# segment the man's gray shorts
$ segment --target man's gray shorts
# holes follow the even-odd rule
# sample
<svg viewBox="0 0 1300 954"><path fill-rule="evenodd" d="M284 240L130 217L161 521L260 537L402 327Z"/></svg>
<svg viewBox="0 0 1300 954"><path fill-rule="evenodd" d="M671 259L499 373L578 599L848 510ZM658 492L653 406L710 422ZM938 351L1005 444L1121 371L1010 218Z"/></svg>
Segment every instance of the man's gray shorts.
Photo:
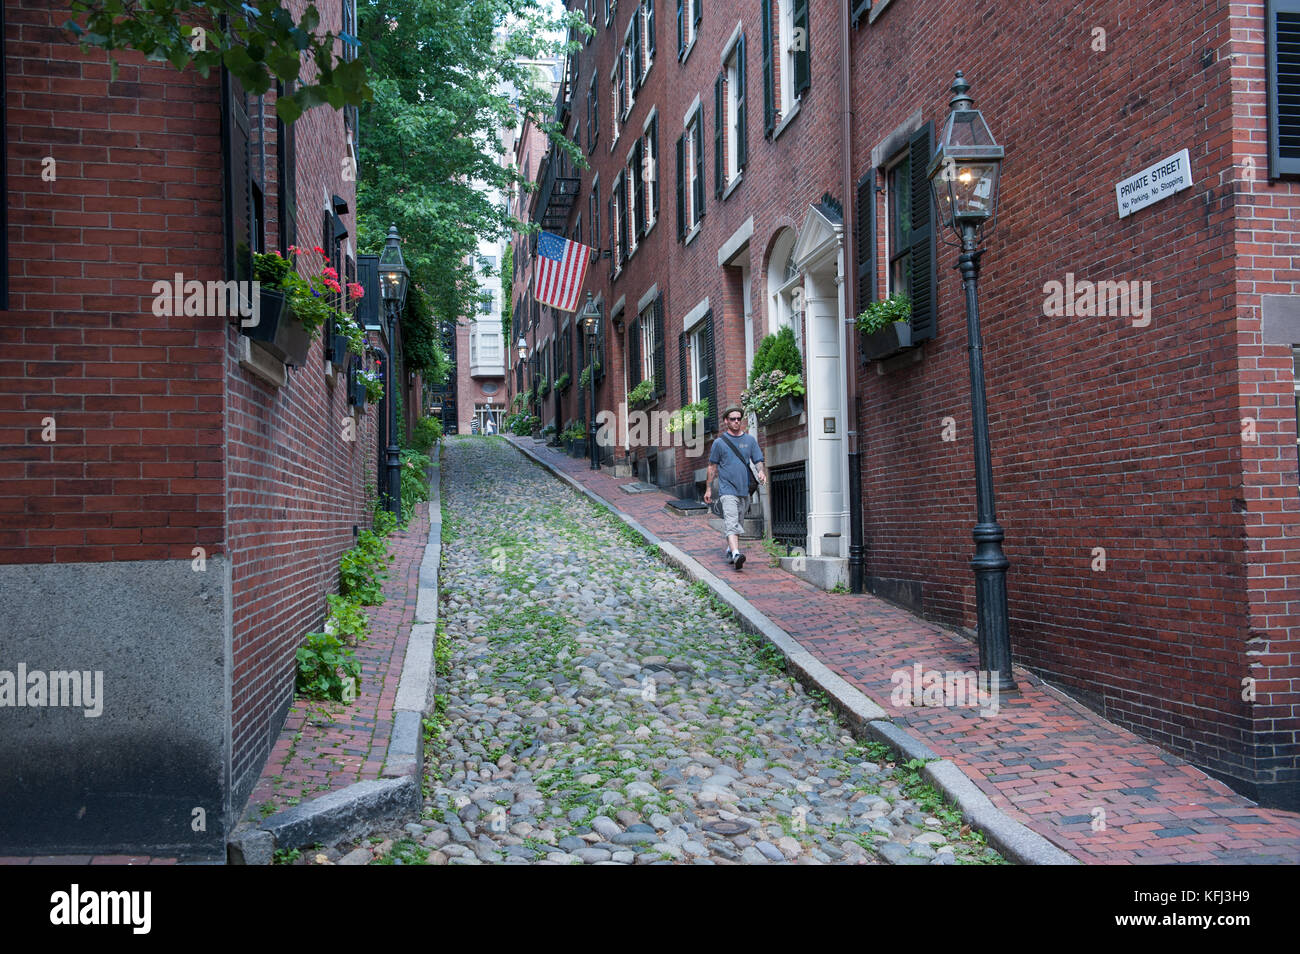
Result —
<svg viewBox="0 0 1300 954"><path fill-rule="evenodd" d="M720 500L723 513L724 531L727 535L740 535L743 531L743 521L749 508L750 502L749 498L731 495L721 495Z"/></svg>

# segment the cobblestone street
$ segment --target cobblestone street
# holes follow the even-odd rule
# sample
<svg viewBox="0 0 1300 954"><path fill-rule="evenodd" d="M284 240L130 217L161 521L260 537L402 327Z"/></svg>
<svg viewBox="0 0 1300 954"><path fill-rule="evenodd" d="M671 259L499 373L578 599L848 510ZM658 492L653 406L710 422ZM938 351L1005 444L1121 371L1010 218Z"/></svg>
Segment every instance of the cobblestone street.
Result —
<svg viewBox="0 0 1300 954"><path fill-rule="evenodd" d="M346 856L355 863L375 852L381 861L474 864L486 862L562 864L589 863L949 863L1001 860L926 790L912 787L909 768L888 764L888 751L855 742L824 705L782 673L776 659L644 547L630 532L498 439L450 439L444 453L443 644L440 648L438 715L428 743L426 819Z"/></svg>

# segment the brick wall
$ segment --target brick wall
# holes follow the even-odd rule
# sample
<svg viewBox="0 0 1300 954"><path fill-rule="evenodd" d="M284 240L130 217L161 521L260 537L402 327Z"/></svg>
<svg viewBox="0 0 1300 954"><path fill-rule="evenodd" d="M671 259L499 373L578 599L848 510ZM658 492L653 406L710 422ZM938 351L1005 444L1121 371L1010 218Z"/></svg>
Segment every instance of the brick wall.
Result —
<svg viewBox="0 0 1300 954"><path fill-rule="evenodd" d="M66 42L60 12L29 0L8 0L8 107L11 309L0 313L0 461L0 562L24 564L194 559L194 548L231 558L233 620L232 771L237 801L250 790L293 693L294 648L323 619L325 593L337 592L337 556L353 542L353 525L367 526L362 485L374 481L378 461L374 409L362 418L351 441L343 436L350 415L343 384L325 375L321 343L279 389L239 367L237 329L223 317L154 316L155 281L223 279L222 131L220 81L125 54L115 82L104 54L82 53ZM342 180L344 134L342 114L325 108L308 112L297 124L298 244L309 247L320 241L323 196L337 194L355 207L354 182ZM267 95L267 248L277 245L274 96ZM339 7L323 4L323 27L339 29ZM41 440L49 416L57 429L54 441Z"/></svg>
<svg viewBox="0 0 1300 954"><path fill-rule="evenodd" d="M7 16L10 311L0 313L0 433L0 562L37 563L190 558L195 545L217 552L222 544L222 322L204 317L155 317L153 282L180 273L202 280L220 278L221 221L219 92L214 83L127 56L114 82L104 55L83 54L64 40L61 15L44 4L8 1Z"/></svg>
<svg viewBox="0 0 1300 954"><path fill-rule="evenodd" d="M354 544L354 528L368 529L371 518L364 505L366 484L376 490L379 464L377 408L371 404L357 421L346 399L346 373L326 374L322 341L316 341L304 366L290 371L285 385L275 388L238 364L238 335L232 326L227 333L225 354L227 498L227 537L232 566L233 617L232 784L240 799L252 788L293 696L296 649L305 634L323 624L326 594L338 592L338 556ZM346 246L355 258L355 181L342 179L346 140L342 113L325 107L307 111L295 125L298 246L309 249L321 243L325 196L339 195L348 203L349 212L341 217L349 233ZM265 129L268 159L267 204L270 209L276 194L273 157L277 154L274 96L267 96ZM337 4L320 5L323 29L338 31L342 12ZM267 247L275 245L279 210L271 207L267 228ZM299 260L300 272L309 274L324 265L322 255Z"/></svg>

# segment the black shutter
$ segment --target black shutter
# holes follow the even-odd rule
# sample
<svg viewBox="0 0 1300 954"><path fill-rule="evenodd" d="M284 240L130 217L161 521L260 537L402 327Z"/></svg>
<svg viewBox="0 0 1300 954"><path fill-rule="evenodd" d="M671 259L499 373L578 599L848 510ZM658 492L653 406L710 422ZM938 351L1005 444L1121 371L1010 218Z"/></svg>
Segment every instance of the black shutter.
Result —
<svg viewBox="0 0 1300 954"><path fill-rule="evenodd" d="M684 135L678 138L676 145L676 191L677 213L677 237L679 241L683 240L686 232L685 223L685 205L684 182L685 167L684 150Z"/></svg>
<svg viewBox="0 0 1300 954"><path fill-rule="evenodd" d="M693 225L698 225L704 216L705 212L704 198L705 194L705 171L703 141L703 122L702 115L698 114L695 126L695 156L696 174L694 194L695 205L694 210Z"/></svg>
<svg viewBox="0 0 1300 954"><path fill-rule="evenodd" d="M641 382L642 378L641 345L639 319L631 322L628 328L628 339L626 352L629 364L628 372L629 389L633 388Z"/></svg>
<svg viewBox="0 0 1300 954"><path fill-rule="evenodd" d="M857 232L856 264L857 286L856 306L858 314L876 299L875 233L876 222L875 169L867 172L858 183L856 216Z"/></svg>
<svg viewBox="0 0 1300 954"><path fill-rule="evenodd" d="M618 52L618 97L617 108L619 117L624 119L628 108L628 92L627 59L624 47L619 47Z"/></svg>
<svg viewBox="0 0 1300 954"><path fill-rule="evenodd" d="M613 278L619 263L619 254L616 241L616 220L615 203L617 192L617 185L612 190L608 201L609 205L609 216L610 230L609 234L610 256L610 277Z"/></svg>
<svg viewBox="0 0 1300 954"><path fill-rule="evenodd" d="M810 39L808 27L808 0L793 0L793 26L796 36L802 36L802 49L795 50L793 54L794 76L793 94L796 98L809 88L810 82Z"/></svg>
<svg viewBox="0 0 1300 954"><path fill-rule="evenodd" d="M1300 176L1300 0L1269 0L1266 13L1267 55L1268 158L1270 179Z"/></svg>
<svg viewBox="0 0 1300 954"><path fill-rule="evenodd" d="M742 33L738 41L736 49L736 110L737 114L736 137L737 171L744 170L747 160L746 84L746 72L745 38Z"/></svg>
<svg viewBox="0 0 1300 954"><path fill-rule="evenodd" d="M619 210L618 223L619 265L625 264L627 258L629 225L628 220L628 188L627 177L623 176L617 188L617 201Z"/></svg>
<svg viewBox="0 0 1300 954"><path fill-rule="evenodd" d="M640 17L639 10L634 10L631 23L631 53L632 75L629 79L629 89L634 90L640 87L642 74L642 48L641 25L638 21Z"/></svg>
<svg viewBox="0 0 1300 954"><path fill-rule="evenodd" d="M652 118L649 131L650 147L650 158L653 175L651 182L651 195L653 214L652 218L657 223L659 216L659 191L660 169L660 153L658 139L658 119L657 114Z"/></svg>
<svg viewBox="0 0 1300 954"><path fill-rule="evenodd" d="M679 337L679 369L681 406L685 407L689 403L687 348L687 338L685 332L680 332Z"/></svg>
<svg viewBox="0 0 1300 954"><path fill-rule="evenodd" d="M593 143L598 142L599 136L599 115L600 111L599 100L599 89L597 81L597 77L593 76L591 87L591 97L593 105L592 115L593 139Z"/></svg>
<svg viewBox="0 0 1300 954"><path fill-rule="evenodd" d="M677 56L680 61L684 52L684 31L683 8L684 0L677 0L676 20L677 22Z"/></svg>
<svg viewBox="0 0 1300 954"><path fill-rule="evenodd" d="M910 143L911 211L912 217L910 251L912 316L911 321L913 342L934 338L936 331L936 303L935 296L937 283L935 233L931 209L931 193L927 169L931 157L934 129L932 121L912 135Z"/></svg>
<svg viewBox="0 0 1300 954"><path fill-rule="evenodd" d="M228 278L241 281L252 280L251 237L253 206L249 151L250 125L244 89L237 79L223 67L222 74L222 88L225 117L223 136L225 176L226 236L226 262Z"/></svg>
<svg viewBox="0 0 1300 954"><path fill-rule="evenodd" d="M849 0L853 4L851 8L852 25L855 30L858 27L861 19L869 13L871 6L871 0Z"/></svg>
<svg viewBox="0 0 1300 954"><path fill-rule="evenodd" d="M761 5L763 26L762 41L762 59L764 104L764 126L765 136L771 138L775 125L775 110L773 73L772 0L762 0Z"/></svg>
<svg viewBox="0 0 1300 954"><path fill-rule="evenodd" d="M591 199L593 200L590 214L592 221L591 229L592 247L595 248L600 245L600 222L599 211L600 197L599 182L594 182L592 188Z"/></svg>
<svg viewBox="0 0 1300 954"><path fill-rule="evenodd" d="M279 249L282 255L289 256L288 245L297 245L296 217L297 213L296 196L296 124L286 124L277 120L277 167L278 189ZM289 95L292 91L292 84L287 84L281 91L281 95Z"/></svg>
<svg viewBox="0 0 1300 954"><path fill-rule="evenodd" d="M715 179L715 197L720 200L725 189L725 165L723 161L724 78L726 72L720 72L715 81L715 98L714 149L715 159L714 163Z"/></svg>
<svg viewBox="0 0 1300 954"><path fill-rule="evenodd" d="M633 195L635 207L635 233L639 240L645 236L647 219L645 203L644 160L644 149L643 140L639 139L634 147L632 156L633 180Z"/></svg>
<svg viewBox="0 0 1300 954"><path fill-rule="evenodd" d="M589 94L587 99L586 120L586 143L588 152L591 152L594 142L592 131L592 123L594 92L594 83L589 89Z"/></svg>
<svg viewBox="0 0 1300 954"><path fill-rule="evenodd" d="M716 433L718 428L719 411L717 397L715 362L714 319L710 309L705 315L704 355L701 364L704 371L700 386L701 398L708 400L708 412L705 419L705 433Z"/></svg>
<svg viewBox="0 0 1300 954"><path fill-rule="evenodd" d="M645 0L646 12L646 38L647 56L652 61L656 51L655 24L655 11L654 0Z"/></svg>
<svg viewBox="0 0 1300 954"><path fill-rule="evenodd" d="M694 11L692 37L697 37L699 32L699 25L701 21L702 11L702 0L691 0L694 6Z"/></svg>
<svg viewBox="0 0 1300 954"><path fill-rule="evenodd" d="M666 377L666 353L664 335L664 319L663 296L661 292L655 299L653 316L654 344L653 364L655 380L655 393L658 398L667 394Z"/></svg>

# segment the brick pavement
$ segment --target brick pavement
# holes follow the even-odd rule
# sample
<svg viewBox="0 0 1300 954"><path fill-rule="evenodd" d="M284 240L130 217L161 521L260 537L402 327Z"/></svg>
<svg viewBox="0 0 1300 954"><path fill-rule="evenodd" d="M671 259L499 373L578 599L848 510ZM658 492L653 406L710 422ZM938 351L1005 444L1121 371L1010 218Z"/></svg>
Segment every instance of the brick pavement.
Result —
<svg viewBox="0 0 1300 954"><path fill-rule="evenodd" d="M393 707L415 612L419 569L429 534L428 503L421 503L407 530L395 532L389 539L394 557L383 591L386 599L382 606L366 608L371 622L371 636L355 650L363 671L356 701L351 706L295 699L245 811L245 818L256 820L269 813L357 782L379 778L393 723ZM59 855L31 857L0 857L0 865L143 865L176 864L176 858L157 858L147 855Z"/></svg>
<svg viewBox="0 0 1300 954"><path fill-rule="evenodd" d="M1018 667L1015 674L1020 691L1002 696L996 717L981 717L977 708L892 706L892 673L921 664L924 670L963 672L979 668L976 646L957 634L871 595L829 594L772 565L764 552L751 546L744 573L736 573L725 563L723 538L702 519L674 516L663 508L668 496L658 492L630 495L617 489L632 478L614 478L610 469L592 472L586 459L574 460L527 438L511 438L709 568L832 669L883 707L895 721L962 769L998 808L1087 864L1208 863L1300 863L1300 814L1261 808L1183 760L1109 722Z"/></svg>
<svg viewBox="0 0 1300 954"><path fill-rule="evenodd" d="M356 700L350 705L295 699L244 813L245 820L255 821L282 809L358 782L379 779L394 721L393 710L416 607L419 569L429 535L428 503L420 503L407 529L394 532L389 539L394 559L383 588L385 602L380 606L365 608L371 624L370 637L354 650L363 670Z"/></svg>

